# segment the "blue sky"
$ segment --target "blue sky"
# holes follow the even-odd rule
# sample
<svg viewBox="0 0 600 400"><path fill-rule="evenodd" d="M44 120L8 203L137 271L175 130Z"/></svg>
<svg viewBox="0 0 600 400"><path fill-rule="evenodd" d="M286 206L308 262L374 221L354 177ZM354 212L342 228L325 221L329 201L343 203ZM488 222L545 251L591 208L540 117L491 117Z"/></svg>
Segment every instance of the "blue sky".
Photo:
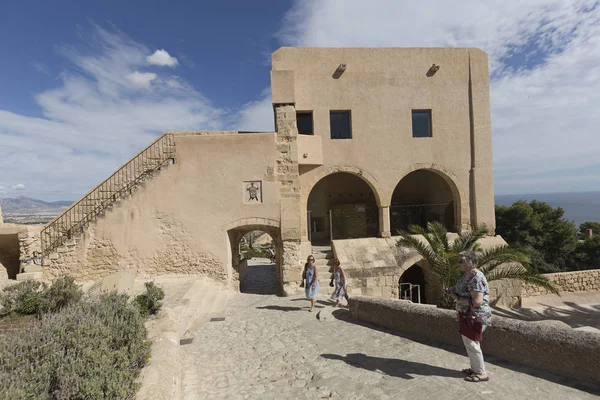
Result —
<svg viewBox="0 0 600 400"><path fill-rule="evenodd" d="M600 106L600 9L596 0L461 1L462 7L443 0L429 0L412 4L393 0L263 1L121 1L83 2L60 0L50 2L21 0L0 5L0 117L0 197L31 196L47 200L76 199L97 184L162 131L186 129L220 129L273 130L269 88L269 54L280 46L377 46L411 47L450 46L483 48L490 56L495 183L496 193L532 193L600 190L600 113L595 112Z"/></svg>

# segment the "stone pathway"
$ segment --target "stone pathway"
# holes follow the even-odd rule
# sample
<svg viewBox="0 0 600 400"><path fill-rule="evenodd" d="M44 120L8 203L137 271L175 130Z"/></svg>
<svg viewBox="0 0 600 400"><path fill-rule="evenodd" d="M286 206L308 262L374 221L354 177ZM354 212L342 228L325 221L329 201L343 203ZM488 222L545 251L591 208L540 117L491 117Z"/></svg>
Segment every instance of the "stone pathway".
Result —
<svg viewBox="0 0 600 400"><path fill-rule="evenodd" d="M301 298L285 298L261 295L239 294L231 297L225 321L207 323L196 332L192 343L182 347L184 372L184 399L318 399L322 398L343 399L519 399L587 399L598 398L591 393L600 394L600 387L568 381L568 379L490 359L486 365L492 380L486 383L466 383L456 370L467 366L468 360L463 349L442 346L434 347L400 336L357 323L349 317L347 310L327 307L322 312L328 317L322 322L316 318L316 313L307 312L307 301ZM323 295L318 305L323 308L327 301Z"/></svg>
<svg viewBox="0 0 600 400"><path fill-rule="evenodd" d="M268 259L258 258L257 259L248 260L247 272L244 278L240 283L240 291L244 293L259 294L277 294L276 264L271 263Z"/></svg>

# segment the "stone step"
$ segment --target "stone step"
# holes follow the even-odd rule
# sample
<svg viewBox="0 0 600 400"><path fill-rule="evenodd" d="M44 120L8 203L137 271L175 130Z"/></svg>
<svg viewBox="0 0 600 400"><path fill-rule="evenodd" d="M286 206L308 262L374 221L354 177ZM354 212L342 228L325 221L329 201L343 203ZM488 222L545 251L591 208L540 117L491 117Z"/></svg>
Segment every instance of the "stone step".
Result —
<svg viewBox="0 0 600 400"><path fill-rule="evenodd" d="M41 281L42 279L42 272L24 272L26 273L21 273L16 275L16 280L19 281L32 280L36 280Z"/></svg>
<svg viewBox="0 0 600 400"><path fill-rule="evenodd" d="M204 278L196 279L194 282L191 287L187 290L182 299L185 301L189 301L200 292L202 287L205 285L206 279L206 278L202 277Z"/></svg>
<svg viewBox="0 0 600 400"><path fill-rule="evenodd" d="M186 293L186 300L183 300L184 304L184 309L180 317L179 336L183 337L188 330L191 324L199 313L208 305L211 305L217 291L211 282L203 280L201 284L196 285Z"/></svg>
<svg viewBox="0 0 600 400"><path fill-rule="evenodd" d="M313 255L315 259L316 260L327 259L327 260L335 258L332 251L329 252L325 253L318 252L314 252Z"/></svg>
<svg viewBox="0 0 600 400"><path fill-rule="evenodd" d="M332 250L331 246L312 246L312 248L311 248L313 253L324 253L331 252Z"/></svg>
<svg viewBox="0 0 600 400"><path fill-rule="evenodd" d="M191 333L197 331L200 327L214 318L225 318L225 313L230 293L229 291L223 290L217 290L210 306L203 307L191 323L186 333Z"/></svg>
<svg viewBox="0 0 600 400"><path fill-rule="evenodd" d="M315 259L315 264L317 267L320 266L333 266L334 264L334 260L332 259Z"/></svg>
<svg viewBox="0 0 600 400"><path fill-rule="evenodd" d="M329 279L333 273L333 268L330 266L317 266L317 272L319 277L321 278L325 276Z"/></svg>

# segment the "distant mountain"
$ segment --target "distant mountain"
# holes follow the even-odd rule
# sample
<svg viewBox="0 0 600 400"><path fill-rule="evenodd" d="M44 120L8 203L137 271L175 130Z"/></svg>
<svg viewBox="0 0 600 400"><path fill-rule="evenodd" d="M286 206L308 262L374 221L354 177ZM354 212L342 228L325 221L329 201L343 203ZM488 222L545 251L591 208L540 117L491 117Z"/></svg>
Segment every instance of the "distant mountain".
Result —
<svg viewBox="0 0 600 400"><path fill-rule="evenodd" d="M42 213L53 214L57 214L65 208L69 206L74 202L70 201L60 201L48 202L24 196L20 196L16 198L8 198L0 199L0 206L2 209L3 214L38 214Z"/></svg>

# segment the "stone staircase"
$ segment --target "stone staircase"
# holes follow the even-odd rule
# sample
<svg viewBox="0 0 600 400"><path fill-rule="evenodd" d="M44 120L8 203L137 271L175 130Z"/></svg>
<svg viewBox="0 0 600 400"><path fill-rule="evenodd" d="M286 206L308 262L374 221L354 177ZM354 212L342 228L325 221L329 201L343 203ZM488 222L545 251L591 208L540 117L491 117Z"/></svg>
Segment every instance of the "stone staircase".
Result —
<svg viewBox="0 0 600 400"><path fill-rule="evenodd" d="M78 235L84 232L87 227L107 210L111 208L115 203L133 194L137 187L152 178L152 176L166 166L175 162L176 152L173 134L165 133L157 138L149 145L117 170L109 177L69 207L43 228L40 234L42 255L46 257L71 241Z"/></svg>
<svg viewBox="0 0 600 400"><path fill-rule="evenodd" d="M216 282L206 277L189 275L185 276L180 275L176 276L159 276L152 279L157 285L162 287L165 292L164 307L172 310L179 325L177 331L180 339L190 335L212 319L225 318L225 313L231 292L221 283ZM143 282L137 281L135 290L140 293L143 289Z"/></svg>
<svg viewBox="0 0 600 400"><path fill-rule="evenodd" d="M328 286L333 275L334 262L333 264L334 256L333 251L330 245L327 246L312 246L312 253L315 259L315 263L320 281L320 294L324 294L331 295L335 288Z"/></svg>

